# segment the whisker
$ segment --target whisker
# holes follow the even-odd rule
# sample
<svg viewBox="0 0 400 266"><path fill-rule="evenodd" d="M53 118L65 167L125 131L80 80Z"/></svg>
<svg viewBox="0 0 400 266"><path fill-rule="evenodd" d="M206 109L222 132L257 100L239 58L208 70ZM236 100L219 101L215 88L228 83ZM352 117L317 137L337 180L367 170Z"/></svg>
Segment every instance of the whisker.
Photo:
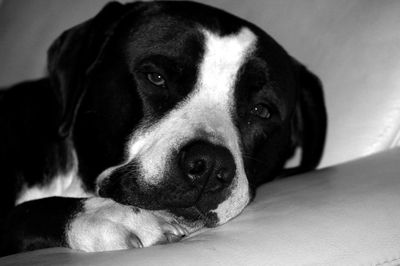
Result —
<svg viewBox="0 0 400 266"><path fill-rule="evenodd" d="M266 166L268 166L265 162L259 159L244 153L243 154L242 156L247 159L249 159L256 162Z"/></svg>

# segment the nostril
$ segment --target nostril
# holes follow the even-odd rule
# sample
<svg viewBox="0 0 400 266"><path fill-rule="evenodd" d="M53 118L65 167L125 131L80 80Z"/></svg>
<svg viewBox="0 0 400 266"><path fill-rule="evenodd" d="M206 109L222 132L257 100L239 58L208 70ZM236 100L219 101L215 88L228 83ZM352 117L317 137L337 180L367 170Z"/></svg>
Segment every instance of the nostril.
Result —
<svg viewBox="0 0 400 266"><path fill-rule="evenodd" d="M216 172L216 178L219 182L224 183L228 181L229 181L229 174L227 170L228 169L221 169Z"/></svg>
<svg viewBox="0 0 400 266"><path fill-rule="evenodd" d="M207 181L209 175L211 170L212 170L215 159L211 149L209 145L203 142L194 142L186 146L180 151L179 158L179 164L182 171L183 175L191 181L197 183L202 184Z"/></svg>
<svg viewBox="0 0 400 266"><path fill-rule="evenodd" d="M189 175L200 175L204 173L207 169L205 160L200 160L202 159L192 162L189 166L189 167L188 171L187 171Z"/></svg>

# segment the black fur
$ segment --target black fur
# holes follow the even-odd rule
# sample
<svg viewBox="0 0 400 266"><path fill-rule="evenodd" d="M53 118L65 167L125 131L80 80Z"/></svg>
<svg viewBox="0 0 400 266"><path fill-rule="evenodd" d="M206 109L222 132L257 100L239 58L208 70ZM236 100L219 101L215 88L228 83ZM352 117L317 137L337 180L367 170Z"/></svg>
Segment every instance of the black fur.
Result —
<svg viewBox="0 0 400 266"><path fill-rule="evenodd" d="M0 126L1 124L0 137L1 145L0 152L1 180L2 184L0 187L0 204L1 208L0 219L3 220L5 216L13 207L15 203L16 197L23 187L23 185L30 186L37 184L46 184L55 175L59 173L64 173L70 166L71 159L67 152L67 140L60 140L57 134L57 122L60 118L60 112L54 91L50 84L48 79L45 78L37 81L21 83L5 91L1 91L0 118Z"/></svg>
<svg viewBox="0 0 400 266"><path fill-rule="evenodd" d="M5 255L25 251L58 246L61 247L68 247L66 237L66 221L73 219L74 215L80 211L82 207L82 199L73 198L51 197L45 199L29 201L15 207L4 222L4 229L8 232L2 232L2 240L0 244L0 255Z"/></svg>

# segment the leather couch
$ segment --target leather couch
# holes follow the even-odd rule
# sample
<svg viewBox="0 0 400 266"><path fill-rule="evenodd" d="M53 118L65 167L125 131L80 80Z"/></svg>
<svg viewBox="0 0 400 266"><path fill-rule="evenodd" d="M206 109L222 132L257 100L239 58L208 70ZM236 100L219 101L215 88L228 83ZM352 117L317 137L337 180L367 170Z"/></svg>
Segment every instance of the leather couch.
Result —
<svg viewBox="0 0 400 266"><path fill-rule="evenodd" d="M286 0L225 0L209 1L204 2L217 6L247 19L264 28L295 57L305 64L320 77L324 85L329 118L328 138L320 170L267 184L260 188L254 202L239 216L225 225L218 228L204 230L178 243L148 248L113 252L87 253L60 248L40 250L1 258L0 265L225 265L400 265L400 148L394 148L400 144L400 1L326 0L315 1L309 0L294 1ZM25 79L40 77L44 74L46 49L54 38L63 30L95 14L106 1L87 1L37 0L33 1L5 0L0 4L0 87Z"/></svg>

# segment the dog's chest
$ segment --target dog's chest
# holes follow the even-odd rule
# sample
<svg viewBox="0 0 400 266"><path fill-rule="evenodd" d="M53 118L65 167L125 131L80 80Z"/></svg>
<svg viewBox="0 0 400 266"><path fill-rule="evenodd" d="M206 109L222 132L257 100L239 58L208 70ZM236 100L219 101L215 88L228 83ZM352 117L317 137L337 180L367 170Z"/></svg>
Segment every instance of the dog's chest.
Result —
<svg viewBox="0 0 400 266"><path fill-rule="evenodd" d="M15 202L15 205L18 205L24 202L38 199L57 196L79 198L84 198L93 196L93 194L85 190L84 185L82 181L77 172L77 168L75 165L71 170L64 174L60 174L52 178L51 182L47 184L38 184L31 186L24 185L19 193Z"/></svg>

